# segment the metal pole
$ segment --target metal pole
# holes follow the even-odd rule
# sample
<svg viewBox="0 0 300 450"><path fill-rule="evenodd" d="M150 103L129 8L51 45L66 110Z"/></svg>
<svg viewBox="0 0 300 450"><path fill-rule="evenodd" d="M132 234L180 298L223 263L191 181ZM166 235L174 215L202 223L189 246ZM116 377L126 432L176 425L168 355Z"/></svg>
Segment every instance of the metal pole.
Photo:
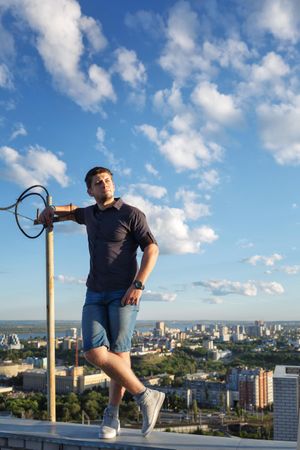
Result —
<svg viewBox="0 0 300 450"><path fill-rule="evenodd" d="M56 422L56 407L55 364L55 325L54 302L54 262L53 239L53 229L46 228L46 274L47 296L47 389L48 411L48 419L52 422ZM52 205L52 197L47 195L47 206Z"/></svg>
<svg viewBox="0 0 300 450"><path fill-rule="evenodd" d="M297 439L297 450L300 450L300 420L299 409L298 411L298 416L299 414L298 420L298 424Z"/></svg>

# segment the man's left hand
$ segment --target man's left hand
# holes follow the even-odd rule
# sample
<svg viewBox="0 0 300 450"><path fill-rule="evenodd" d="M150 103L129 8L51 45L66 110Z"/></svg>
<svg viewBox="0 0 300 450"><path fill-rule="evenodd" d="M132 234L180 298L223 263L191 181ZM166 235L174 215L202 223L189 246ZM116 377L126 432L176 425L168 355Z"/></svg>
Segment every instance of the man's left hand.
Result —
<svg viewBox="0 0 300 450"><path fill-rule="evenodd" d="M141 297L142 295L142 290L138 289L137 290L134 286L130 286L128 290L126 292L124 296L121 301L121 303L123 306L128 305L138 305Z"/></svg>

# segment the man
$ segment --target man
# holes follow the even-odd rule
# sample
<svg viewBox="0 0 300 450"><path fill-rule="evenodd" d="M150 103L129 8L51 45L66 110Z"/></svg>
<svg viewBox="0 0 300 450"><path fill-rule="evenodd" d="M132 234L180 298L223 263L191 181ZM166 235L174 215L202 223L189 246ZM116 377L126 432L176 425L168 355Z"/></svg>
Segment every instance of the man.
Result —
<svg viewBox="0 0 300 450"><path fill-rule="evenodd" d="M87 281L87 293L82 315L83 343L85 358L92 364L102 369L111 379L109 391L109 404L105 410L99 434L99 438L113 438L120 433L120 424L118 416L119 406L126 389L133 395L141 409L143 417L142 433L145 437L153 430L165 396L162 392L146 389L131 369L130 358L131 337L133 333L140 300L145 283L155 265L158 255L158 246L150 230L144 215L140 210L123 202L121 198L114 198L115 187L111 171L103 167L95 167L87 173L85 179L88 194L96 200L95 204L84 209L73 205L47 207L39 217L39 221L51 228L55 214L60 220L70 220L86 225L88 237L90 257L90 269ZM143 252L140 269L138 267L136 257L138 246Z"/></svg>

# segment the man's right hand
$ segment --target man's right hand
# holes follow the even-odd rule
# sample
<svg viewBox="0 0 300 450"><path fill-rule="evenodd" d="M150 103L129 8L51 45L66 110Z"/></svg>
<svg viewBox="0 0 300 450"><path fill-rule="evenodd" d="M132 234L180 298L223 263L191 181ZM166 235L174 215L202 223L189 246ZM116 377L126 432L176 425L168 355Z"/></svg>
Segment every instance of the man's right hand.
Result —
<svg viewBox="0 0 300 450"><path fill-rule="evenodd" d="M54 209L50 206L48 206L39 214L38 219L37 221L47 227L53 228Z"/></svg>

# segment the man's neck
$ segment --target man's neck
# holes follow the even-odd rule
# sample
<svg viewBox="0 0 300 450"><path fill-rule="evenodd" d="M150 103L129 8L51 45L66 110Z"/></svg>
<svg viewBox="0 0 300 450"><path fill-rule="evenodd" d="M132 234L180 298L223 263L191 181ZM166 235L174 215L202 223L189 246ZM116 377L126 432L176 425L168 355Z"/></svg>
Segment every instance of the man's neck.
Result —
<svg viewBox="0 0 300 450"><path fill-rule="evenodd" d="M115 199L112 199L108 201L103 203L97 202L97 205L100 210L104 210L109 208L113 206L115 202Z"/></svg>

